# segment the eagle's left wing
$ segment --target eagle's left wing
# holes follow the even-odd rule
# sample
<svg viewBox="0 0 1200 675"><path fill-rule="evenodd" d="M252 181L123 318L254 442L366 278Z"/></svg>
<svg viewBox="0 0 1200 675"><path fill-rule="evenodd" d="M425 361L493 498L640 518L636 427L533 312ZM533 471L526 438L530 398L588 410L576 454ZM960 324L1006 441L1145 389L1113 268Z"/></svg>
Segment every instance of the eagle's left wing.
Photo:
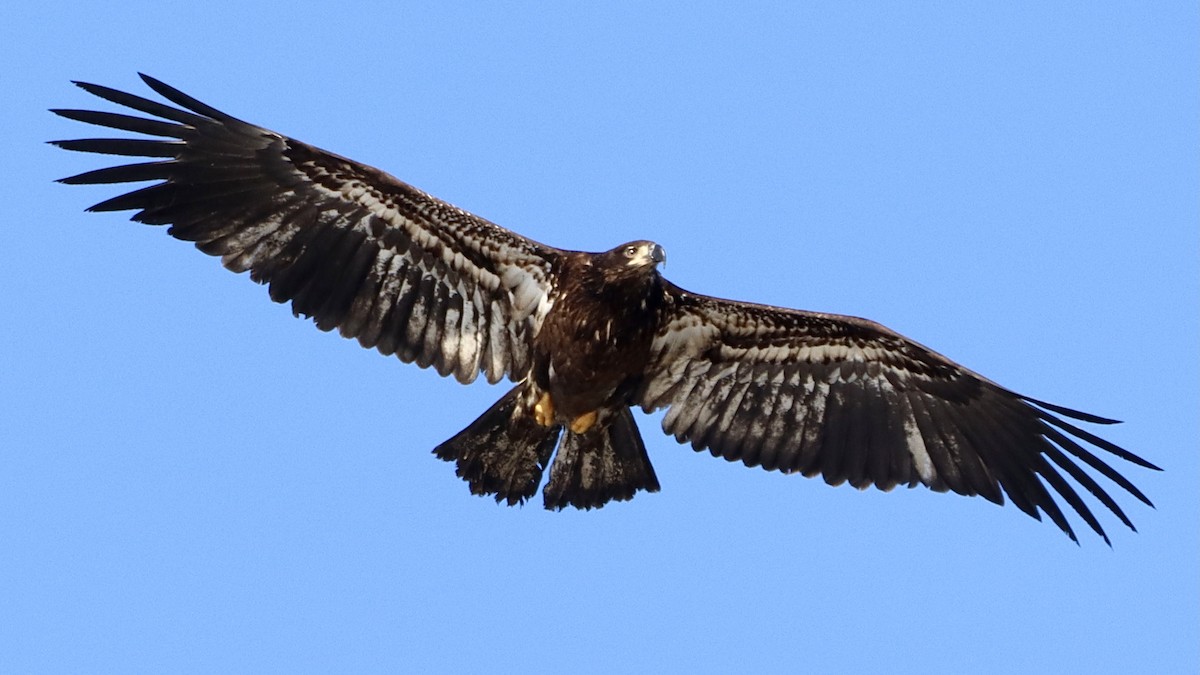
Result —
<svg viewBox="0 0 1200 675"><path fill-rule="evenodd" d="M90 93L152 117L85 110L53 110L68 119L145 135L151 138L109 138L55 141L56 145L71 150L156 160L100 169L64 179L65 183L99 184L159 181L92 206L93 211L135 210L134 220L150 224L169 224L172 236L192 242L235 272L249 271L253 280L269 284L272 300L291 303L294 313L311 316L321 330L336 329L367 347L469 382L481 372L493 383L506 375L515 380L524 377L532 360L532 336L553 300L554 275L564 252L521 236L435 198L379 170L232 117L144 74L144 82L178 108L99 85L76 83Z"/></svg>
<svg viewBox="0 0 1200 675"><path fill-rule="evenodd" d="M1147 461L1062 419L1108 424L1114 421L1023 397L878 324L862 319L723 300L690 293L665 283L666 302L647 373L635 401L647 411L668 407L663 430L698 450L766 469L822 476L829 484L849 483L860 488L919 484L1003 503L1005 495L1023 511L1040 520L1039 508L1074 540L1075 535L1047 485L1064 500L1107 542L1108 538L1093 513L1054 466L1058 466L1130 527L1134 526L1104 489L1076 463L1080 461L1150 505L1149 500L1129 481L1081 444L1080 440L1141 466L1158 469Z"/></svg>

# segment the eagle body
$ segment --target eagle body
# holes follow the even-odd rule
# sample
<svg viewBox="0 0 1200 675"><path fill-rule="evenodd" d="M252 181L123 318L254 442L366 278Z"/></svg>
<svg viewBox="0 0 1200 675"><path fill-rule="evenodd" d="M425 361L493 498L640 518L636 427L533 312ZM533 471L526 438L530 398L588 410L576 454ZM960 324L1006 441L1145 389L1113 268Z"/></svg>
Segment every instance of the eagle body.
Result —
<svg viewBox="0 0 1200 675"><path fill-rule="evenodd" d="M631 404L630 396L639 383L649 361L652 342L660 320L660 310L664 301L661 278L654 268L664 256L658 244L643 241L625 244L602 254L573 254L566 260L560 278L560 292L534 339L534 363L531 377L540 389L549 394L558 417L567 422L600 408Z"/></svg>
<svg viewBox="0 0 1200 675"><path fill-rule="evenodd" d="M75 83L85 91L139 114L61 108L52 112L72 120L139 135L52 141L67 150L141 159L61 179L68 184L150 183L90 207L92 211L134 211L133 220L159 226L268 288L272 299L370 349L469 383L482 374L491 384L507 378L515 385L471 424L433 450L437 457L451 462L473 492L510 505L524 503L541 489L546 508L593 508L660 488L631 409L664 410L663 431L695 449L749 466L886 490L916 485L1013 505L1035 519L1048 518L1073 540L1077 536L1062 507L1063 502L1107 543L1108 535L1076 486L1132 530L1133 524L1099 478L1150 506L1150 500L1110 463L1112 458L1157 471L1155 465L1078 425L1116 422L1019 394L886 327L864 319L727 300L683 290L661 276L662 248L640 240L597 254L550 247L468 213L376 169L226 114L148 76L145 83L173 106L96 84Z"/></svg>
<svg viewBox="0 0 1200 675"><path fill-rule="evenodd" d="M630 409L647 367L665 299L662 280L655 268L665 257L661 247L649 241L627 243L601 254L573 253L566 255L556 277L556 295L532 340L533 352L531 370L509 394L466 429L434 450L439 458L457 462L458 472L476 494L491 494L511 504L523 501L533 494L558 439L563 434L544 493L547 508L594 508L613 500L628 500L641 490L656 491L660 488ZM629 323L635 330L619 329Z"/></svg>

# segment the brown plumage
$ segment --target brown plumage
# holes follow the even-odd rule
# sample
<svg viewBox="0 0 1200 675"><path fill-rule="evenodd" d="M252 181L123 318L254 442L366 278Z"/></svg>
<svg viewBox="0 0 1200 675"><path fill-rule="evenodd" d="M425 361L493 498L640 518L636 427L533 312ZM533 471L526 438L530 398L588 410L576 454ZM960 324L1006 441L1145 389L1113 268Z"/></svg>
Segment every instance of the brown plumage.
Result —
<svg viewBox="0 0 1200 675"><path fill-rule="evenodd" d="M716 299L682 290L661 277L662 248L642 240L594 254L553 248L513 233L369 167L227 115L145 75L147 85L181 109L98 85L78 83L85 91L152 117L81 110L54 110L68 119L151 136L147 139L109 138L53 142L64 149L156 160L106 168L63 179L65 183L153 182L91 207L93 211L133 210L136 222L170 225L169 233L269 287L271 298L365 346L470 383L481 373L492 383L508 376L517 385L467 428L435 449L436 456L454 462L473 492L515 505L535 495L546 468L551 470L542 495L547 508L591 508L660 489L630 408L665 409L664 431L726 460L863 487L925 486L1003 503L1006 497L1035 519L1046 513L1072 540L1076 537L1056 498L1063 500L1106 542L1104 529L1067 477L1131 528L1131 520L1083 465L1149 505L1147 497L1087 446L1150 469L1156 466L1064 419L1109 425L1110 420L1021 396L878 324L861 319Z"/></svg>
<svg viewBox="0 0 1200 675"><path fill-rule="evenodd" d="M642 384L663 300L662 281L654 267L665 258L661 248L651 241L629 243L602 254L569 253L562 257L556 276L555 292L533 341L532 366L525 380L463 432L436 448L437 457L458 462L459 476L467 480L476 494L492 494L511 505L532 496L560 433L564 433L543 497L547 508L557 509L569 505L581 508L599 507L612 500L628 500L639 490L656 491L660 488L629 408L634 392Z"/></svg>

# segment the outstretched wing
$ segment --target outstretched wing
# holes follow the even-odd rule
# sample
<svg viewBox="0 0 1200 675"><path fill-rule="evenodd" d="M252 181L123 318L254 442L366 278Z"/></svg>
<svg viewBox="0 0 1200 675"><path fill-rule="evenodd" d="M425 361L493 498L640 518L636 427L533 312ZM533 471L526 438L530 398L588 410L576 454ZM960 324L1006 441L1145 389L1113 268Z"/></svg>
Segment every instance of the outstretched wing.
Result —
<svg viewBox="0 0 1200 675"><path fill-rule="evenodd" d="M337 328L343 336L356 338L363 345L469 383L482 371L489 381L523 377L531 360L531 337L551 303L553 275L562 252L518 235L439 200L383 172L229 116L145 75L141 77L153 90L184 110L99 85L75 83L87 92L160 119L86 110L53 110L69 119L158 138L87 139L52 142L68 150L157 159L153 161L105 168L61 180L69 185L161 181L92 206L91 211L138 210L132 220L150 224L169 224L172 237L194 242L203 252L220 257L225 267L269 285L272 300L291 303L294 314L311 316L322 331Z"/></svg>
<svg viewBox="0 0 1200 675"><path fill-rule="evenodd" d="M1039 509L1073 539L1077 539L1050 490L1059 494L1107 543L1108 537L1087 505L1054 466L1056 465L1132 529L1133 525L1113 499L1077 462L1082 462L1147 504L1151 503L1131 482L1082 445L1081 441L1144 467L1158 469L1150 463L1062 419L1108 424L1112 421L1021 396L876 323L856 318L798 311L695 295L666 283L666 307L637 402L647 411L667 407L663 430L698 450L766 469L822 476L830 484L850 483L858 488L924 484L935 490L977 495L1002 505L1005 495L1024 512L1040 520Z"/></svg>

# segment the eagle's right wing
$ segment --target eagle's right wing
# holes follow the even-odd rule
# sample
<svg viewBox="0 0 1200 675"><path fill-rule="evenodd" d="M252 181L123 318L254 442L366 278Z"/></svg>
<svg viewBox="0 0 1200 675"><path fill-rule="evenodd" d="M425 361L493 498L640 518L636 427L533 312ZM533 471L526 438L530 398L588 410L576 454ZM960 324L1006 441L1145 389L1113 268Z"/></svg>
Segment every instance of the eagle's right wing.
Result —
<svg viewBox="0 0 1200 675"><path fill-rule="evenodd" d="M361 344L469 383L482 371L490 382L524 377L531 361L532 334L552 303L554 273L563 252L518 235L435 198L383 172L229 116L143 74L149 87L184 110L99 85L76 83L87 92L160 119L86 110L53 110L64 118L159 138L58 140L53 143L68 150L161 159L92 171L61 180L72 185L161 181L92 206L91 211L137 210L134 221L172 225L168 233L220 258L226 267L270 286L270 296L277 302L291 301L293 313L311 316L322 331L337 328L343 336L357 338Z"/></svg>
<svg viewBox="0 0 1200 675"><path fill-rule="evenodd" d="M1147 504L1151 503L1131 482L1085 447L1085 443L1144 467L1158 469L1151 463L1061 418L1106 424L1109 420L1021 396L876 323L862 319L724 300L687 292L666 283L666 305L646 375L635 401L648 411L667 407L663 430L698 449L752 466L823 477L829 484L849 483L860 488L919 484L1003 503L1005 495L1024 512L1040 520L1039 508L1073 539L1075 535L1054 497L1057 492L1105 541L1109 539L1089 507L1055 467L1060 468L1132 529L1133 525L1109 494L1077 462L1083 463Z"/></svg>

